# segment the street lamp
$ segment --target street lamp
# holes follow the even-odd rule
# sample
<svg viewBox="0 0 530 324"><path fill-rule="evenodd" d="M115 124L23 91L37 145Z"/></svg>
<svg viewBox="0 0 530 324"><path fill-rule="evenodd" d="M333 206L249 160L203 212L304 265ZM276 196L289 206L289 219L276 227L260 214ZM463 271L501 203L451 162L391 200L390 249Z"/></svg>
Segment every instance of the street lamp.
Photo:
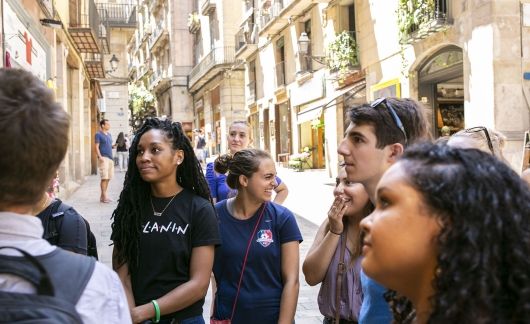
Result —
<svg viewBox="0 0 530 324"><path fill-rule="evenodd" d="M310 42L311 42L306 32L302 32L298 40L298 45L299 53L305 57L309 57L315 61L321 64L326 64L326 57L324 56L317 56L309 55L309 50Z"/></svg>
<svg viewBox="0 0 530 324"><path fill-rule="evenodd" d="M111 73L117 70L119 61L119 59L113 54L110 60L109 61L111 69L106 71L107 73Z"/></svg>
<svg viewBox="0 0 530 324"><path fill-rule="evenodd" d="M306 32L302 32L298 40L299 53L300 53L303 55L307 55L308 53L308 49L310 44L310 40L308 37Z"/></svg>

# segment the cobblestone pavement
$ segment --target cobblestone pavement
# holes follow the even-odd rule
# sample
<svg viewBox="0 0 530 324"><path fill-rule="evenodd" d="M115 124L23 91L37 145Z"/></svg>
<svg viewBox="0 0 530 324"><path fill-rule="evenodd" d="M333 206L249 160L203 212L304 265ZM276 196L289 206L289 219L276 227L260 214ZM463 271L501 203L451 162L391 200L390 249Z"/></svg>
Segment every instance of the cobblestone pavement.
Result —
<svg viewBox="0 0 530 324"><path fill-rule="evenodd" d="M112 248L110 239L111 229L111 215L116 206L123 183L124 173L116 172L109 185L109 197L114 201L107 204L99 203L99 176L94 175L88 176L86 182L64 202L73 206L90 222L91 228L97 239L98 250L100 261L111 267ZM318 309L317 298L319 286L311 287L305 281L302 273L300 270L300 291L296 316L296 323L311 324L322 323L322 317ZM307 196L301 189L304 185L303 176L306 180L310 172L290 175L291 171L284 169L279 173L290 187L290 194L286 205L295 212L312 210L308 203ZM313 241L314 236L318 228L314 221L310 221L305 217L297 216L297 220L304 239L300 247L301 265L306 254ZM318 213L323 208L318 201L324 201L326 206L332 198L328 188L321 189L326 191L327 199L323 198L321 193L317 192L312 194L321 197L312 203L319 203ZM207 295L204 310L205 319L207 320L211 302L211 295L210 290ZM289 207L297 204L305 204L298 209ZM312 177L320 177L315 173Z"/></svg>

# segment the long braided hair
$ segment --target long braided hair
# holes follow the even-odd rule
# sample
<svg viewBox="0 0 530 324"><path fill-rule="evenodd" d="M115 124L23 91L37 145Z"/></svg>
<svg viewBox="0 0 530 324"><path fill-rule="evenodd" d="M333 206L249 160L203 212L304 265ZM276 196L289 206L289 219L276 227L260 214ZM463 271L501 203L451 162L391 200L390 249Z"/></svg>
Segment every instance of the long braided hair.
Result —
<svg viewBox="0 0 530 324"><path fill-rule="evenodd" d="M115 268L120 267L127 262L129 269L137 268L139 264L139 259L138 255L141 226L143 216L141 212L149 201L151 193L150 184L144 181L141 177L136 163L137 147L142 135L151 130L156 129L163 131L175 150L182 150L184 154L184 159L177 169L176 180L181 187L191 190L197 195L211 201L210 192L201 167L188 138L183 131L180 123L156 118L148 118L137 132L131 145L129 163L118 205L114 211L112 217L113 218L111 239L115 245Z"/></svg>

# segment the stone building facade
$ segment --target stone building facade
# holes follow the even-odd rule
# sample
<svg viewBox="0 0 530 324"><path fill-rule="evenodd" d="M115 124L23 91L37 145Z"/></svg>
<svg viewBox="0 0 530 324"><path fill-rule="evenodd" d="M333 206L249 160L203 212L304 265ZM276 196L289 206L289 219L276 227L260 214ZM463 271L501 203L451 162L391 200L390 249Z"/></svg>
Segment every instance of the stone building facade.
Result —
<svg viewBox="0 0 530 324"><path fill-rule="evenodd" d="M101 24L95 2L90 0L56 1L46 0L0 0L2 16L2 68L21 68L31 71L53 89L58 100L71 117L70 141L67 154L58 171L61 185L59 194L65 197L85 181L85 177L95 171L95 165L91 162L93 151L93 135L97 125L98 101L102 94L98 78L104 78L104 70L102 58L106 37L100 33Z"/></svg>

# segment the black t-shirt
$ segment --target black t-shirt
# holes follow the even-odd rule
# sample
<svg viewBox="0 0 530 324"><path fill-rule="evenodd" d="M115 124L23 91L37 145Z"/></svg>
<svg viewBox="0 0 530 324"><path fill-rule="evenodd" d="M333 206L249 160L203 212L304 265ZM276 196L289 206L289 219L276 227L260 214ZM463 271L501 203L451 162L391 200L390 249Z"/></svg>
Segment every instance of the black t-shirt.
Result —
<svg viewBox="0 0 530 324"><path fill-rule="evenodd" d="M142 305L160 297L189 280L190 276L189 270L192 248L202 246L221 244L219 233L218 223L214 208L209 201L196 195L192 191L184 189L173 200L161 216L154 216L152 208L150 204L144 208L139 248L139 269L131 269L131 279L134 297L136 305ZM175 313L163 316L164 319L174 318L180 320L195 316L202 315L203 298L190 306ZM161 212L172 198L151 198L156 212Z"/></svg>

